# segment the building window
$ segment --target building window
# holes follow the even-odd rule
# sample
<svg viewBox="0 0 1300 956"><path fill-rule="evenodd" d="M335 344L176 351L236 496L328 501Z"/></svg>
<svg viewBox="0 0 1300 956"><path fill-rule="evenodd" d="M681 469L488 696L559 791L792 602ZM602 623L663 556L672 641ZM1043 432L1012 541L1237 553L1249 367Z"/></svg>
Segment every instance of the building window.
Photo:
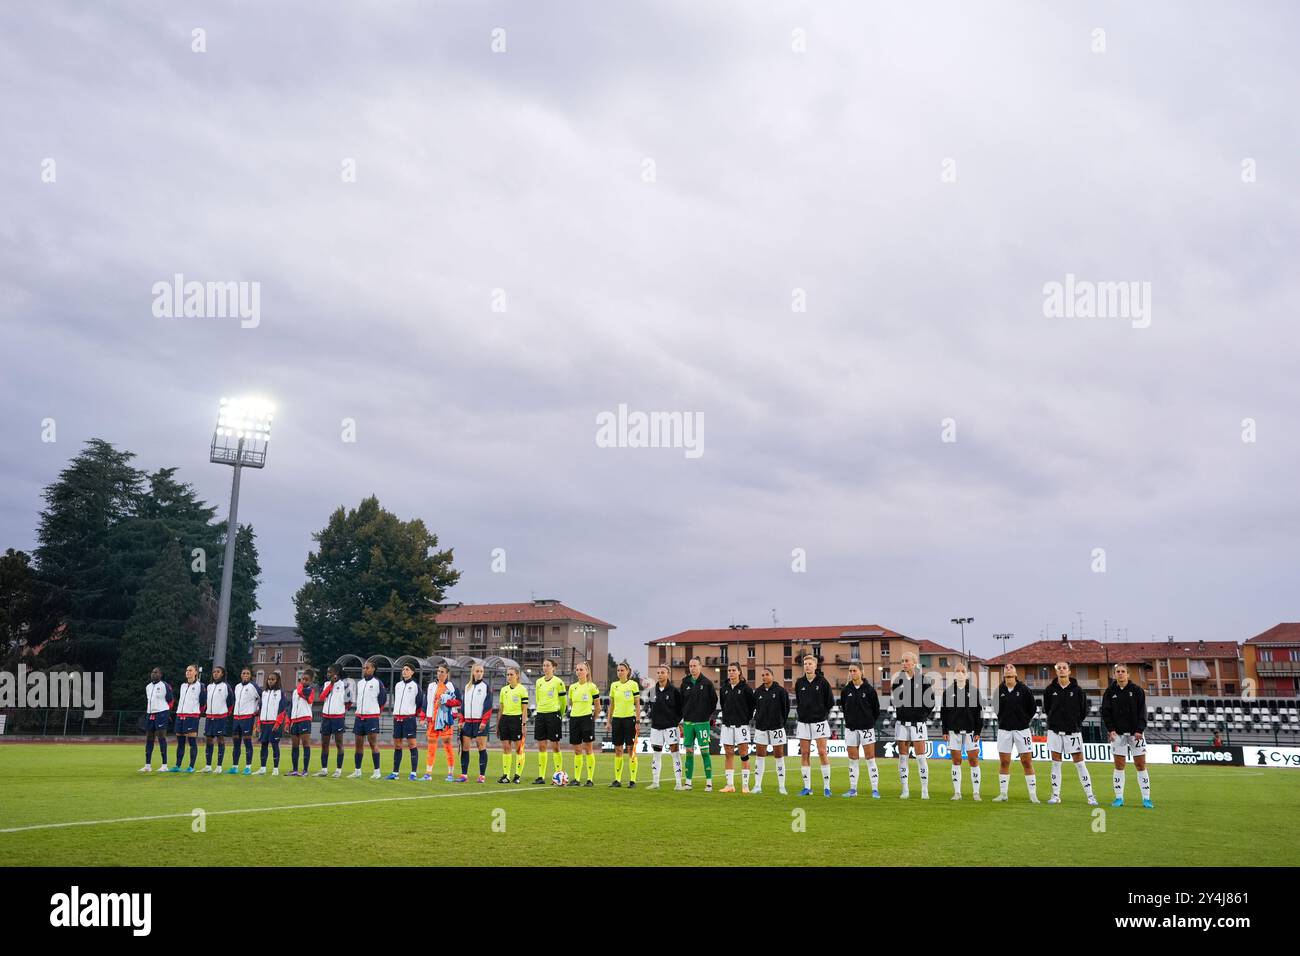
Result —
<svg viewBox="0 0 1300 956"><path fill-rule="evenodd" d="M811 652L814 657L818 658L819 662L821 659L821 644L811 644Z"/></svg>
<svg viewBox="0 0 1300 956"><path fill-rule="evenodd" d="M659 651L659 655L658 659L660 664L663 664L667 662L667 648L661 645L658 650Z"/></svg>
<svg viewBox="0 0 1300 956"><path fill-rule="evenodd" d="M789 643L785 643L783 646L783 656L788 659L792 656L792 645Z"/></svg>
<svg viewBox="0 0 1300 956"><path fill-rule="evenodd" d="M1272 655L1272 649L1261 649L1259 653L1259 660L1263 662L1270 662L1273 660Z"/></svg>
<svg viewBox="0 0 1300 956"><path fill-rule="evenodd" d="M266 657L266 652L265 648L259 648L257 656L257 663L265 663Z"/></svg>
<svg viewBox="0 0 1300 956"><path fill-rule="evenodd" d="M792 669L788 667L784 669L784 681L788 683L792 680Z"/></svg>
<svg viewBox="0 0 1300 956"><path fill-rule="evenodd" d="M499 639L501 636L501 628L498 626L494 626L492 630L492 637L495 639Z"/></svg>
<svg viewBox="0 0 1300 956"><path fill-rule="evenodd" d="M265 685L265 672L262 670L258 670L256 673L256 681L260 687Z"/></svg>
<svg viewBox="0 0 1300 956"><path fill-rule="evenodd" d="M940 657L938 666L943 667L948 667L948 657Z"/></svg>
<svg viewBox="0 0 1300 956"><path fill-rule="evenodd" d="M886 667L887 668L882 668L882 680L887 682L891 680L891 673L890 669Z"/></svg>
<svg viewBox="0 0 1300 956"><path fill-rule="evenodd" d="M557 625L553 625L551 630L553 635L559 635L561 628Z"/></svg>
<svg viewBox="0 0 1300 956"><path fill-rule="evenodd" d="M1171 673L1171 678L1174 680L1186 680L1188 676L1187 671L1176 671Z"/></svg>
<svg viewBox="0 0 1300 956"><path fill-rule="evenodd" d="M748 659L753 660L756 656L756 645L751 644L747 646L747 655Z"/></svg>
<svg viewBox="0 0 1300 956"><path fill-rule="evenodd" d="M300 683L302 679L303 675L303 671L300 669L296 670L295 683Z"/></svg>
<svg viewBox="0 0 1300 956"><path fill-rule="evenodd" d="M849 644L849 661L861 661L860 650L860 644L856 642Z"/></svg>
<svg viewBox="0 0 1300 956"><path fill-rule="evenodd" d="M888 641L882 641L880 644L880 656L887 659L890 655L890 646Z"/></svg>
<svg viewBox="0 0 1300 956"><path fill-rule="evenodd" d="M457 636L463 639L466 635L466 629L463 627L457 627Z"/></svg>
<svg viewBox="0 0 1300 956"><path fill-rule="evenodd" d="M749 668L747 672L747 681L752 685L755 681L755 668Z"/></svg>
<svg viewBox="0 0 1300 956"><path fill-rule="evenodd" d="M486 627L481 625L472 627L471 639L477 643L481 643L486 640Z"/></svg>

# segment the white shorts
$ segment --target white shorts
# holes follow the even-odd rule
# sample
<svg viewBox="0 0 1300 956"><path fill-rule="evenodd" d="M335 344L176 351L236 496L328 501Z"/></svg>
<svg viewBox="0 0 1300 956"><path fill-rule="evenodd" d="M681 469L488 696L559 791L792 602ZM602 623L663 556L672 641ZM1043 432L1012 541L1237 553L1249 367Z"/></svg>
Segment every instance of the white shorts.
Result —
<svg viewBox="0 0 1300 956"><path fill-rule="evenodd" d="M796 739L803 740L829 739L830 733L830 726L828 720L812 723L796 722Z"/></svg>
<svg viewBox="0 0 1300 956"><path fill-rule="evenodd" d="M998 729L998 753L1003 754L1010 754L1014 751L1018 755L1028 753L1032 757L1033 751L1032 733L1028 730L1006 730Z"/></svg>
<svg viewBox="0 0 1300 956"><path fill-rule="evenodd" d="M1137 737L1131 734L1117 734L1112 744L1113 756L1132 757L1145 756L1146 752L1145 736Z"/></svg>
<svg viewBox="0 0 1300 956"><path fill-rule="evenodd" d="M948 732L947 737L950 754L964 754L973 750L977 758L979 755L979 744L976 739L976 735L969 732Z"/></svg>
<svg viewBox="0 0 1300 956"><path fill-rule="evenodd" d="M1070 756L1076 753L1083 753L1082 733L1064 734L1048 730L1048 745L1050 753L1058 753L1064 756Z"/></svg>
<svg viewBox="0 0 1300 956"><path fill-rule="evenodd" d="M751 740L751 727L747 725L723 725L721 729L721 745L728 746L748 745Z"/></svg>
<svg viewBox="0 0 1300 956"><path fill-rule="evenodd" d="M876 733L874 729L861 730L847 729L846 727L845 734L846 747L853 748L870 746L874 746L876 742Z"/></svg>
<svg viewBox="0 0 1300 956"><path fill-rule="evenodd" d="M895 722L894 729L894 739L898 742L925 742L927 738L927 726L925 722L908 723L900 722Z"/></svg>
<svg viewBox="0 0 1300 956"><path fill-rule="evenodd" d="M782 728L771 730L756 730L754 733L754 743L766 746L786 746L786 730Z"/></svg>
<svg viewBox="0 0 1300 956"><path fill-rule="evenodd" d="M652 747L661 747L666 748L671 745L679 745L681 741L678 729L676 726L662 729L651 728L649 738Z"/></svg>

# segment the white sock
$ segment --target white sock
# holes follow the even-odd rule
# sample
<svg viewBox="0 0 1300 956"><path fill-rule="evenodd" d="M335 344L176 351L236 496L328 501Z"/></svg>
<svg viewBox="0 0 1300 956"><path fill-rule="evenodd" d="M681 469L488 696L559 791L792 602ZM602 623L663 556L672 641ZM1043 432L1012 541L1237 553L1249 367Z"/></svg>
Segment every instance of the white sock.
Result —
<svg viewBox="0 0 1300 956"><path fill-rule="evenodd" d="M729 787L734 786L734 769L725 769L726 785Z"/></svg>
<svg viewBox="0 0 1300 956"><path fill-rule="evenodd" d="M980 790L981 772L981 768L978 766L970 766L970 774L973 793L978 794Z"/></svg>
<svg viewBox="0 0 1300 956"><path fill-rule="evenodd" d="M870 782L872 792L878 792L879 788L879 772L875 758L869 758L867 762Z"/></svg>
<svg viewBox="0 0 1300 956"><path fill-rule="evenodd" d="M928 759L926 755L917 755L918 768L922 791L923 795L928 793Z"/></svg>
<svg viewBox="0 0 1300 956"><path fill-rule="evenodd" d="M908 783L909 777L908 756L906 751L901 751L899 758L899 773L900 781L903 791L908 791Z"/></svg>
<svg viewBox="0 0 1300 956"><path fill-rule="evenodd" d="M1113 791L1116 799L1122 799L1124 791L1125 777L1124 771L1120 769L1113 770Z"/></svg>
<svg viewBox="0 0 1300 956"><path fill-rule="evenodd" d="M951 775L954 794L961 794L961 767L958 763L951 766Z"/></svg>
<svg viewBox="0 0 1300 956"><path fill-rule="evenodd" d="M1037 797L1036 788L1036 776L1032 774L1028 774L1025 778L1028 791L1032 799Z"/></svg>
<svg viewBox="0 0 1300 956"><path fill-rule="evenodd" d="M859 777L859 759L849 759L849 790L856 790Z"/></svg>
<svg viewBox="0 0 1300 956"><path fill-rule="evenodd" d="M762 756L757 757L757 764L755 774L755 788L761 788L762 778L765 771L765 763L766 759L763 755Z"/></svg>
<svg viewBox="0 0 1300 956"><path fill-rule="evenodd" d="M680 752L672 752L672 759L676 784L680 786L682 783L682 761Z"/></svg>
<svg viewBox="0 0 1300 956"><path fill-rule="evenodd" d="M801 774L803 786L804 789L811 789L811 769L809 765L801 765Z"/></svg>
<svg viewBox="0 0 1300 956"><path fill-rule="evenodd" d="M659 785L661 771L661 764L662 752L654 752L652 758L652 785Z"/></svg>
<svg viewBox="0 0 1300 956"><path fill-rule="evenodd" d="M821 773L824 789L830 789L831 773L831 768L829 763L823 763L821 766Z"/></svg>
<svg viewBox="0 0 1300 956"><path fill-rule="evenodd" d="M1151 796L1150 778L1148 772L1143 769L1137 772L1137 777L1143 800L1150 800Z"/></svg>
<svg viewBox="0 0 1300 956"><path fill-rule="evenodd" d="M784 757L775 758L776 771L779 788L785 788L786 766L786 761Z"/></svg>
<svg viewBox="0 0 1300 956"><path fill-rule="evenodd" d="M1084 761L1077 761L1074 765L1087 799L1091 800L1095 799L1089 774Z"/></svg>
<svg viewBox="0 0 1300 956"><path fill-rule="evenodd" d="M1053 760L1051 764L1050 778L1051 784L1051 796L1059 799L1061 784L1061 762Z"/></svg>
<svg viewBox="0 0 1300 956"><path fill-rule="evenodd" d="M999 773L999 789L1000 795L1004 797L1008 794L1010 775L1009 773Z"/></svg>
<svg viewBox="0 0 1300 956"><path fill-rule="evenodd" d="M750 771L747 764L742 766L742 784L745 789L749 789L750 777Z"/></svg>

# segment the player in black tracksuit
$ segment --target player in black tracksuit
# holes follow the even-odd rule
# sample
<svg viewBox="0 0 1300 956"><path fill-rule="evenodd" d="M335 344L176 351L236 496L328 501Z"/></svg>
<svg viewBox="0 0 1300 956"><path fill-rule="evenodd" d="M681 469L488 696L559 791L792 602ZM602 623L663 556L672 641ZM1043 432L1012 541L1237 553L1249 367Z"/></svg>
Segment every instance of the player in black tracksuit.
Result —
<svg viewBox="0 0 1300 956"><path fill-rule="evenodd" d="M742 793L749 793L749 748L750 728L756 705L754 690L741 678L740 664L733 662L728 665L728 680L722 685L721 698L722 728L726 785L722 792L734 794L734 758L738 750L742 763Z"/></svg>
<svg viewBox="0 0 1300 956"><path fill-rule="evenodd" d="M956 665L953 683L946 688L940 710L942 731L947 735L952 764L953 800L961 800L961 765L964 754L969 761L973 798L977 802L981 799L980 739L983 725L983 702L975 685L969 682L966 664L960 659Z"/></svg>
<svg viewBox="0 0 1300 956"><path fill-rule="evenodd" d="M1064 661L1055 664L1056 678L1044 689L1043 710L1047 718L1052 765L1051 772L1051 796L1048 804L1059 804L1062 772L1061 765L1064 753L1071 752L1074 764L1089 805L1096 805L1089 774L1084 761L1081 734L1083 723L1089 711L1086 695L1075 679L1070 676L1070 665Z"/></svg>
<svg viewBox="0 0 1300 956"><path fill-rule="evenodd" d="M916 670L916 656L910 651L902 655L902 669L894 678L891 690L891 701L895 711L894 739L898 749L899 774L903 800L909 798L909 777L908 762L909 750L916 757L921 785L921 799L928 799L928 766L926 736L927 732L926 723L930 716L935 702L933 681Z"/></svg>
<svg viewBox="0 0 1300 956"><path fill-rule="evenodd" d="M760 793L767 755L770 750L774 753L778 783L779 793L785 795L785 766L787 725L791 707L790 697L782 685L775 683L773 670L765 666L760 673L760 684L754 689L755 701L754 721L757 756L755 784L751 792L755 794Z"/></svg>
<svg viewBox="0 0 1300 956"><path fill-rule="evenodd" d="M1115 665L1115 677L1104 694L1100 715L1112 746L1114 757L1113 786L1115 798L1113 806L1123 806L1124 772L1127 756L1132 755L1135 764L1144 807L1152 809L1150 781L1145 765L1145 732L1147 720L1145 694L1142 688L1130 681L1126 664Z"/></svg>
<svg viewBox="0 0 1300 956"><path fill-rule="evenodd" d="M827 746L829 735L829 714L834 705L834 696L829 683L817 668L818 660L812 655L806 655L803 661L804 675L797 680L795 686L795 702L797 714L803 789L800 796L811 795L810 747L812 740L816 740L823 781L824 796L830 796L830 767Z"/></svg>
<svg viewBox="0 0 1300 956"><path fill-rule="evenodd" d="M682 764L679 744L683 702L680 690L670 682L670 670L660 665L657 669L657 682L654 688L650 711L652 758L652 783L649 789L659 789L662 753L665 744L671 751L677 790L682 790Z"/></svg>
<svg viewBox="0 0 1300 956"><path fill-rule="evenodd" d="M999 780L999 796L994 798L994 802L1006 802L1008 798L1011 754L1013 749L1018 751L1031 801L1037 804L1036 779L1032 759L1032 736L1029 731L1032 720L1037 710L1037 703L1031 690L1019 680L1016 668L1012 663L1004 666L1004 681L999 685L998 708L998 744L1000 765Z"/></svg>
<svg viewBox="0 0 1300 956"><path fill-rule="evenodd" d="M872 797L879 799L879 773L875 758L875 728L881 709L878 695L874 687L863 679L862 670L860 663L850 663L849 668L849 681L841 691L840 706L844 716L850 777L850 784L846 797L856 796L859 776L859 750L864 751L867 758Z"/></svg>

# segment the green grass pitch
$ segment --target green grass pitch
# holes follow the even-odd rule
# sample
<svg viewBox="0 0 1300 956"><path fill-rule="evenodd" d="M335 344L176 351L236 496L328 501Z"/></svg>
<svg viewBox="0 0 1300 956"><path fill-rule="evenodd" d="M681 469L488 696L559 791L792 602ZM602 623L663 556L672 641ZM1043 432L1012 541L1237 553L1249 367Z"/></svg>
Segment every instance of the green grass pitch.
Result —
<svg viewBox="0 0 1300 956"><path fill-rule="evenodd" d="M454 865L516 865L529 863L698 865L745 863L747 853L770 864L774 850L783 864L922 865L1295 865L1300 858L1300 775L1286 770L1166 765L1151 767L1155 811L1143 810L1131 767L1124 808L1110 809L1110 771L1106 765L1089 764L1104 816L1087 807L1072 769L1065 768L1062 806L1029 805L1019 765L1014 763L1010 804L996 804L997 766L986 763L980 804L971 801L964 771L965 801L952 803L948 764L931 762L931 800L921 802L913 764L911 800L900 801L896 761L880 759L882 800L839 798L848 781L845 761L834 762L833 797L798 798L798 760L788 760L789 797L778 796L770 759L762 795L705 793L698 760L694 792L672 792L670 762L663 761L668 790L648 791L650 756L641 756L637 790L610 790L613 757L600 756L595 789L359 780L140 773L142 746L70 744L0 744L0 866L300 864L306 854L313 864L428 865L433 858ZM1048 765L1038 764L1039 795L1049 795ZM500 754L492 753L489 780L500 775ZM715 786L723 784L720 758L714 759ZM529 753L527 780L536 776L535 754ZM196 809L204 811L202 832L196 832ZM383 750L383 771L391 768L391 751Z"/></svg>

